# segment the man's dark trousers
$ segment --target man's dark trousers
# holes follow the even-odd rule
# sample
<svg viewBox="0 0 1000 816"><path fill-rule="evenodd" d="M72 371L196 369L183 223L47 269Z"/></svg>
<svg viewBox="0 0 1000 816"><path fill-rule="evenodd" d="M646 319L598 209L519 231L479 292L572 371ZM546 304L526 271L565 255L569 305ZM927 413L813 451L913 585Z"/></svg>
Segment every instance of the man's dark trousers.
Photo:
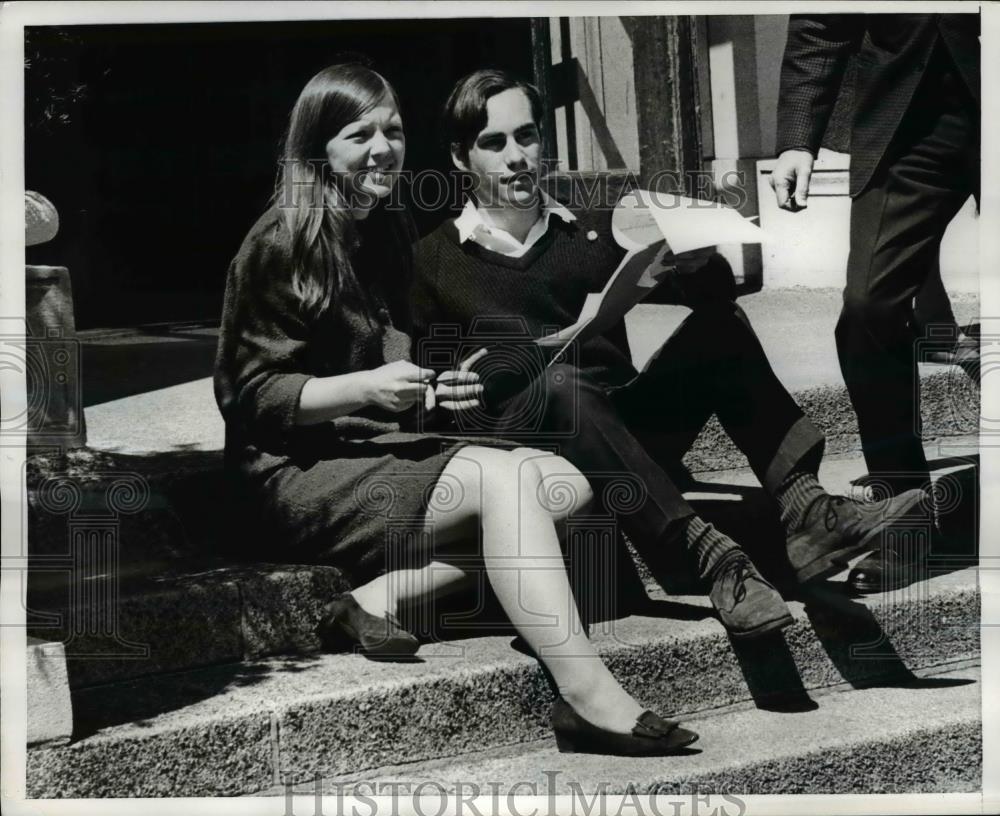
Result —
<svg viewBox="0 0 1000 816"><path fill-rule="evenodd" d="M912 302L938 261L941 240L948 225L970 195L979 196L979 109L940 40L933 52L922 81L871 181L852 202L849 258L843 308L835 335L843 375L859 420L862 443L868 469L893 492L924 484L930 479L921 441L919 388L914 341Z"/></svg>
<svg viewBox="0 0 1000 816"><path fill-rule="evenodd" d="M796 404L775 375L756 336L740 307L724 300L700 306L688 316L636 378L625 386L608 389L569 364L551 364L536 382L508 401L499 413L510 421L497 429L499 434L524 440L526 444L551 445L586 475L597 492L624 473L639 479L646 497L634 511L620 515L620 525L643 555L654 563L669 555L656 545L670 536L673 524L694 514L671 475L709 418L715 413L726 431L746 457L763 486L773 494L786 475L797 466L815 470L822 456L824 438ZM524 416L536 416L530 428L524 426ZM541 406L526 405L529 400L541 400Z"/></svg>

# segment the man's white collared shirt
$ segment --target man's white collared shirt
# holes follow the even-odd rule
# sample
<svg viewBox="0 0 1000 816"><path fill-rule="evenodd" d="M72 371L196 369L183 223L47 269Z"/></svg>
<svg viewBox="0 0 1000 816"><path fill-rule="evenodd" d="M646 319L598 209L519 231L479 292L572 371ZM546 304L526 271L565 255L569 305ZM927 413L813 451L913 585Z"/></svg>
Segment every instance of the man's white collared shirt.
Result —
<svg viewBox="0 0 1000 816"><path fill-rule="evenodd" d="M487 223L471 198L467 201L462 212L455 221L460 244L470 239L488 250L513 258L521 257L547 233L550 216L555 215L567 223L576 220L575 216L565 207L540 190L541 201L541 216L530 229L524 241L520 242L505 230Z"/></svg>

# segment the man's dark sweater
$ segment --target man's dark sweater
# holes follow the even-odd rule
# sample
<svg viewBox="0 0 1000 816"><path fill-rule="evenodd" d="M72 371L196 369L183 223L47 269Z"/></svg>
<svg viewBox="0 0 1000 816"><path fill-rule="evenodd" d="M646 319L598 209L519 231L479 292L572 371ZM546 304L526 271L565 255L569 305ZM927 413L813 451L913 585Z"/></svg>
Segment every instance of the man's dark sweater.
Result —
<svg viewBox="0 0 1000 816"><path fill-rule="evenodd" d="M626 253L612 238L610 212L573 211L577 219L569 223L552 216L547 233L521 257L513 258L486 249L471 239L460 243L454 221L450 220L415 244L415 280L412 298L414 313L414 361L436 369L448 368L483 345L494 350L490 378L485 380L488 396L498 368L544 365L545 355L526 339L535 338L575 323L588 293L599 293ZM603 385L620 385L636 377L623 320L610 330L573 350L567 359ZM514 360L517 347L536 361ZM447 363L441 349L450 347L452 354Z"/></svg>

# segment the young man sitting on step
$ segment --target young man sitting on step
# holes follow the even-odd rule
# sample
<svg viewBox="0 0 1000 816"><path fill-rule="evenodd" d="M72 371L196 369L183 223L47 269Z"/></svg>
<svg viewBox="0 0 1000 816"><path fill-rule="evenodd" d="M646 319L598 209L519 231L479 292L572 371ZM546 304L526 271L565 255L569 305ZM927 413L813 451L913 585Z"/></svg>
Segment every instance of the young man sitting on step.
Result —
<svg viewBox="0 0 1000 816"><path fill-rule="evenodd" d="M424 356L449 342L463 358L482 345L488 351L476 365L485 389L479 406L455 415L463 432L478 425L508 439L522 433L536 446L551 445L589 477L597 495L614 476L632 473L641 483L642 496L617 520L639 552L656 571L685 553L702 581L723 624L734 637L754 637L793 622L782 596L760 573L738 544L698 516L674 483L680 460L713 413L741 451L780 511L787 554L799 583L814 581L844 569L849 558L880 545L883 532L892 525L920 525L926 494L915 489L878 504L861 504L828 494L816 479L825 439L777 379L747 317L731 297L697 298L690 314L639 373L633 366L624 321L573 349L572 360L551 362L531 339L575 323L588 293L600 291L625 254L611 234L611 209L567 208L546 195L539 186L541 101L534 87L497 70L480 70L458 81L445 106L444 122L455 167L473 177L473 192L461 214L423 238L416 246L414 301L417 363L434 367ZM528 342L512 342L511 325L529 335Z"/></svg>

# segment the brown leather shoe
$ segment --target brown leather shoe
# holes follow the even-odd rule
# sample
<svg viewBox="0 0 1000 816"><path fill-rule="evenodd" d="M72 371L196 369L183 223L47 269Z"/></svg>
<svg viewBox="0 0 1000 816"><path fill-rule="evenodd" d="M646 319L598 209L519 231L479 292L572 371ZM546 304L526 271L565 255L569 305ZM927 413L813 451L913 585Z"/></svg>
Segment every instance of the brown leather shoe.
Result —
<svg viewBox="0 0 1000 816"><path fill-rule="evenodd" d="M916 583L929 577L926 557L928 552L926 542L927 538L914 536L912 541L887 543L880 551L873 552L857 563L848 575L848 584L853 591L859 594L872 594L891 591Z"/></svg>
<svg viewBox="0 0 1000 816"><path fill-rule="evenodd" d="M818 580L843 569L851 558L869 549L874 549L882 545L881 534L891 527L912 526L916 529L924 529L932 523L929 511L930 499L923 490L913 489L887 499L875 502L855 502L845 497L824 495L816 499L807 512L803 526L788 537L788 556L800 584Z"/></svg>
<svg viewBox="0 0 1000 816"><path fill-rule="evenodd" d="M723 625L733 638L743 639L756 637L791 624L793 619L787 606L779 593L767 580L763 578L747 555L740 550L734 550L721 560L712 576L713 582L709 597Z"/></svg>

